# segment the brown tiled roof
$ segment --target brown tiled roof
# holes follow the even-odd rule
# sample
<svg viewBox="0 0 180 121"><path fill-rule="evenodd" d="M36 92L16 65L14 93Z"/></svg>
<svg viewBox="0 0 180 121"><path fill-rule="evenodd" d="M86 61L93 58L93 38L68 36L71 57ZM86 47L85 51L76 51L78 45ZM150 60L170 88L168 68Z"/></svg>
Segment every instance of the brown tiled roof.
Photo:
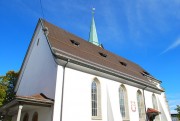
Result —
<svg viewBox="0 0 180 121"><path fill-rule="evenodd" d="M138 65L124 58L110 52L85 40L66 31L48 22L43 20L43 25L48 28L49 33L48 36L47 35L51 48L53 48L53 51L61 55L63 55L79 60L84 61L87 63L99 65L116 71L117 72L127 74L140 79L147 81L149 80L141 74L145 71L145 70ZM70 40L73 40L79 43L79 46L74 46ZM107 57L102 57L99 53L99 52L103 53L107 55ZM119 63L122 62L123 62L127 65L125 66L123 65Z"/></svg>
<svg viewBox="0 0 180 121"><path fill-rule="evenodd" d="M54 102L55 101L47 97L42 93L38 94L37 94L30 96L24 96L16 95L14 99L1 107L0 108L0 113L7 113L5 112L6 110L19 105L20 104L27 105L31 105L42 106L49 107L53 105Z"/></svg>
<svg viewBox="0 0 180 121"><path fill-rule="evenodd" d="M161 113L155 109L149 108L147 109L147 113Z"/></svg>
<svg viewBox="0 0 180 121"><path fill-rule="evenodd" d="M53 100L45 96L44 94L40 93L41 94L37 94L29 96L21 96L17 95L16 98L17 99L29 100L40 101L44 102L48 102L51 101L49 102L53 101Z"/></svg>

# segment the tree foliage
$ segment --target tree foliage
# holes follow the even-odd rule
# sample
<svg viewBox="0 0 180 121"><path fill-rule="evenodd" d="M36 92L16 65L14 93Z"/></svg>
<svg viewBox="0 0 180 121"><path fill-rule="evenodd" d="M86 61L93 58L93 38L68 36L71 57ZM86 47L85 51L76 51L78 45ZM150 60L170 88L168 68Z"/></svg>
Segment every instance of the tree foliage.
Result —
<svg viewBox="0 0 180 121"><path fill-rule="evenodd" d="M10 102L13 98L14 100L14 88L16 84L18 78L19 72L12 71L8 71L5 76L0 76L0 106L2 106L4 104Z"/></svg>
<svg viewBox="0 0 180 121"><path fill-rule="evenodd" d="M178 119L180 120L180 106L178 104L177 107L174 109L177 111L178 115Z"/></svg>
<svg viewBox="0 0 180 121"><path fill-rule="evenodd" d="M0 106L3 105L4 100L6 96L6 87L4 86L0 83Z"/></svg>

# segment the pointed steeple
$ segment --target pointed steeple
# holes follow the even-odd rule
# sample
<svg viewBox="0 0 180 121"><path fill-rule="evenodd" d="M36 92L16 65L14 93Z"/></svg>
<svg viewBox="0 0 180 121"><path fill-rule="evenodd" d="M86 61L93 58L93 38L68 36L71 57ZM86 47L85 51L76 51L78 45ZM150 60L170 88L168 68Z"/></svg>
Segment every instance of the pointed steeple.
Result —
<svg viewBox="0 0 180 121"><path fill-rule="evenodd" d="M89 41L90 42L98 46L100 46L100 43L98 42L98 38L97 34L96 29L94 18L94 14L95 8L92 8L92 21L90 30Z"/></svg>

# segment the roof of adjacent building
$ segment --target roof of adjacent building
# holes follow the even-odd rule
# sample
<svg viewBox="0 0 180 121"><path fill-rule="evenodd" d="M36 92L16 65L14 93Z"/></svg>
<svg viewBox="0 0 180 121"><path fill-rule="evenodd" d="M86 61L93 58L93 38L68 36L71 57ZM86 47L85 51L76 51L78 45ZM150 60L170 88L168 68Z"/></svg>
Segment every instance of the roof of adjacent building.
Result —
<svg viewBox="0 0 180 121"><path fill-rule="evenodd" d="M147 77L149 77L158 81L153 77L145 70L137 64L136 64L132 62L105 49L99 46L97 46L77 36L58 27L44 20L40 19L41 22L44 28L48 30L47 38L52 51L55 56L58 57L60 56L69 58L72 60L79 61L87 64L92 65L97 68L100 69L108 70L109 72L113 72L117 75L124 75L128 77L130 79L136 80L140 81L137 83L141 83L147 85L148 85L157 89L157 88L152 82L151 83Z"/></svg>
<svg viewBox="0 0 180 121"><path fill-rule="evenodd" d="M147 111L147 113L159 113L157 114L161 113L157 110L152 108L148 108Z"/></svg>
<svg viewBox="0 0 180 121"><path fill-rule="evenodd" d="M13 112L13 110L18 110L18 108L16 108L17 106L22 105L25 107L28 105L32 106L30 107L35 106L51 107L53 105L54 101L54 100L47 97L42 93L38 94L37 94L29 96L22 96L16 95L14 99L11 101L7 103L1 107L0 108L0 113L1 113L5 114L7 109L8 111L9 109L9 113Z"/></svg>
<svg viewBox="0 0 180 121"><path fill-rule="evenodd" d="M42 93L39 94L37 94L29 96L22 96L18 95L14 98L16 99L23 100L29 100L33 101L40 102L52 103L53 101L54 100L47 97Z"/></svg>

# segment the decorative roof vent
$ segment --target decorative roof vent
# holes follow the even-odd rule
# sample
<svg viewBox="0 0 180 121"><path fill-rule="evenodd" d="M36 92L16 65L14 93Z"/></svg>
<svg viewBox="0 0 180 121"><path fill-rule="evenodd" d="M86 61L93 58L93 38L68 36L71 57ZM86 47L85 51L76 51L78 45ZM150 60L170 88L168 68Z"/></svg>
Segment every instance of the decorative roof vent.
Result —
<svg viewBox="0 0 180 121"><path fill-rule="evenodd" d="M47 27L45 27L41 30L43 30L45 35L48 36L49 32Z"/></svg>
<svg viewBox="0 0 180 121"><path fill-rule="evenodd" d="M80 45L80 43L74 40L70 40L73 45L78 46Z"/></svg>
<svg viewBox="0 0 180 121"><path fill-rule="evenodd" d="M107 55L101 52L98 53L103 57L107 57Z"/></svg>
<svg viewBox="0 0 180 121"><path fill-rule="evenodd" d="M119 61L120 64L124 66L128 66L127 65L125 62Z"/></svg>

